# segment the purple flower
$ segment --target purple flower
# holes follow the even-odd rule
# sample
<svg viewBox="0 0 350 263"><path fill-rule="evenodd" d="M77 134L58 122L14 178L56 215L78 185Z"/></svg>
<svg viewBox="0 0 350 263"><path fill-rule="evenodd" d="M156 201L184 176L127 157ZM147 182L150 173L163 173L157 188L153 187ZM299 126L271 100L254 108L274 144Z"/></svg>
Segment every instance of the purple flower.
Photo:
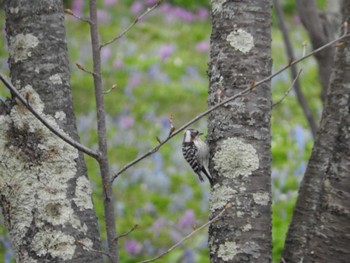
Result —
<svg viewBox="0 0 350 263"><path fill-rule="evenodd" d="M174 53L175 49L174 45L165 45L161 47L160 47L159 51L159 55L162 60L164 60L168 58L168 57Z"/></svg>
<svg viewBox="0 0 350 263"><path fill-rule="evenodd" d="M193 210L187 210L180 219L178 223L178 226L182 228L189 228L193 226L195 222L195 216Z"/></svg>
<svg viewBox="0 0 350 263"><path fill-rule="evenodd" d="M139 85L140 85L141 81L141 74L138 72L134 72L130 78L129 78L128 82L128 86L131 88L133 88Z"/></svg>
<svg viewBox="0 0 350 263"><path fill-rule="evenodd" d="M145 0L145 3L148 5L153 5L158 1L156 0Z"/></svg>
<svg viewBox="0 0 350 263"><path fill-rule="evenodd" d="M196 45L196 50L199 52L203 53L207 53L209 50L210 46L208 42L209 41L200 41L202 42L198 42Z"/></svg>
<svg viewBox="0 0 350 263"><path fill-rule="evenodd" d="M196 262L195 259L195 255L193 251L194 250L188 249L186 249L184 254L184 258L182 262L183 263L192 263Z"/></svg>
<svg viewBox="0 0 350 263"><path fill-rule="evenodd" d="M153 224L150 228L150 233L152 233L155 238L158 238L160 234L163 230L168 224L168 223L167 219L163 218L158 218Z"/></svg>
<svg viewBox="0 0 350 263"><path fill-rule="evenodd" d="M110 47L107 46L105 47L101 50L101 58L103 61L104 62L105 62L111 57L112 53L112 51Z"/></svg>
<svg viewBox="0 0 350 263"><path fill-rule="evenodd" d="M206 8L201 8L197 11L196 15L199 20L204 20L208 19L209 12L208 11Z"/></svg>
<svg viewBox="0 0 350 263"><path fill-rule="evenodd" d="M108 12L104 10L98 9L97 12L98 20L102 23L106 24L110 22L111 17L109 13Z"/></svg>
<svg viewBox="0 0 350 263"><path fill-rule="evenodd" d="M151 79L157 81L165 83L169 82L169 76L161 70L160 65L158 64L155 64L151 65L148 71L148 74Z"/></svg>
<svg viewBox="0 0 350 263"><path fill-rule="evenodd" d="M142 245L135 240L134 239L130 239L125 241L124 247L127 253L129 253L131 255L137 255L141 252L142 248Z"/></svg>
<svg viewBox="0 0 350 263"><path fill-rule="evenodd" d="M172 9L172 5L169 4L169 3L166 3L162 4L160 9L161 11L161 13L169 13Z"/></svg>
<svg viewBox="0 0 350 263"><path fill-rule="evenodd" d="M143 2L142 4L140 1L135 1L137 2L133 2L135 3L131 6L130 11L132 14L136 15L140 14L140 13L144 8Z"/></svg>
<svg viewBox="0 0 350 263"><path fill-rule="evenodd" d="M129 116L123 116L122 118L121 116L120 122L120 126L123 128L129 128L133 126L134 122L134 118L133 118Z"/></svg>
<svg viewBox="0 0 350 263"><path fill-rule="evenodd" d="M83 11L84 5L84 0L74 0L71 5L72 10L75 15L81 16Z"/></svg>
<svg viewBox="0 0 350 263"><path fill-rule="evenodd" d="M111 6L117 3L117 0L104 0L104 5L107 6Z"/></svg>
<svg viewBox="0 0 350 263"><path fill-rule="evenodd" d="M173 15L187 22L191 22L193 21L195 17L193 13L184 9L184 8L179 7L175 7L173 10Z"/></svg>
<svg viewBox="0 0 350 263"><path fill-rule="evenodd" d="M117 60L114 60L113 65L114 68L123 68L124 64L125 63L121 60L119 59L115 59Z"/></svg>

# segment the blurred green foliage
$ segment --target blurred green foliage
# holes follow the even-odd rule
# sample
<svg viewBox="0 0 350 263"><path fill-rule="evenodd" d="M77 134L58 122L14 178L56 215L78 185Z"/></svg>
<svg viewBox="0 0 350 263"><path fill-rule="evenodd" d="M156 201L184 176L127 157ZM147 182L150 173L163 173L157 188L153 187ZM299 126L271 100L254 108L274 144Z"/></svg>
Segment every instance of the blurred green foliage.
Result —
<svg viewBox="0 0 350 263"><path fill-rule="evenodd" d="M102 49L104 89L108 91L115 83L117 87L105 96L108 126L109 154L113 172L117 171L124 165L157 144L156 136L166 138L169 128L169 116L173 115L176 128L206 109L208 82L206 74L208 60L210 29L209 15L202 7L208 6L209 1L191 1L173 0L182 7L171 5L167 1L118 41ZM115 191L118 233L124 233L138 223L138 228L127 237L120 240L122 262L134 262L158 255L192 230L192 225L200 225L208 220L209 184L200 184L181 156L181 134L157 153L128 170L117 179L114 185ZM286 99L274 108L272 113L273 197L273 252L274 262L278 262L296 198L298 186L303 174L312 146L312 138L293 91ZM93 85L91 77L77 68L74 64L79 63L87 69L92 67L88 26L67 15L66 25L72 76L71 81L81 142L96 149L97 139L94 109ZM148 5L143 1L106 1L99 1L100 30L102 43L122 32ZM209 262L205 230L164 258L161 262ZM319 99L319 86L316 65L312 58L298 65L304 69L301 78L302 86L315 116L320 114L322 105ZM89 174L92 181L95 207L100 221L102 237L105 246L105 233L103 217L103 198L98 166L93 159L86 157ZM298 57L302 55L302 42L309 39L295 18L295 1L283 1L283 8L288 15L289 31ZM280 33L274 24L272 35L273 72L288 63ZM284 72L273 80L273 102L282 97L291 84L289 72ZM67 1L66 5L83 16L87 15L87 1ZM6 55L6 42L0 37L1 72L7 72ZM0 244L0 258L8 259L11 255L3 256L10 250L4 245L7 238L5 228L0 227L0 235L5 241ZM201 130L206 131L206 118L193 125ZM323 8L326 1L318 1ZM1 89L1 96L9 95Z"/></svg>

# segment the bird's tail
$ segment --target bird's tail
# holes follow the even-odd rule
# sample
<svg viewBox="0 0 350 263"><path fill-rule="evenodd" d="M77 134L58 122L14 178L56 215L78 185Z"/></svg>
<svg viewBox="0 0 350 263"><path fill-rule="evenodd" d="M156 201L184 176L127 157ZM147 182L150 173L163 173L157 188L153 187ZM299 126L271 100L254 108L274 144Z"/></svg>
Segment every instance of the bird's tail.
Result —
<svg viewBox="0 0 350 263"><path fill-rule="evenodd" d="M198 177L201 182L204 182L204 180L199 170L197 173Z"/></svg>
<svg viewBox="0 0 350 263"><path fill-rule="evenodd" d="M208 169L206 169L208 168L204 166L202 170L204 174L205 174L209 181L211 186L215 185L214 184L212 177Z"/></svg>

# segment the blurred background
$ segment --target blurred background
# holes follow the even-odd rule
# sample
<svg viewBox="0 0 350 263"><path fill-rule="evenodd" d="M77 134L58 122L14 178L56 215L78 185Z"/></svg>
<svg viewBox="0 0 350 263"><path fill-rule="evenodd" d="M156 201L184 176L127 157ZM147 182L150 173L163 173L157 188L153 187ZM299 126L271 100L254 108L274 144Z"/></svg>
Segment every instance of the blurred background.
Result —
<svg viewBox="0 0 350 263"><path fill-rule="evenodd" d="M179 127L207 108L208 80L206 73L209 55L211 26L209 0L165 0L159 7L143 19L122 38L102 49L103 83L106 91L116 84L116 88L105 96L108 126L109 156L114 172L157 144L156 136L165 140L169 131L169 116L173 115L175 127ZM181 151L182 135L178 135L156 153L120 175L114 184L117 218L117 227L120 234L126 232L136 224L138 228L120 240L121 262L137 262L157 255L192 231L194 226L198 226L208 221L209 183L200 183L183 158ZM299 183L303 175L313 142L309 128L293 91L282 103L274 107L272 114L273 196L273 250L274 262L278 262L296 198ZM71 79L78 127L82 143L96 149L97 145L95 106L92 77L78 69L74 64L78 63L88 70L92 68L89 28L87 24L66 14L66 27L71 69ZM98 13L102 43L106 42L119 34L139 16L154 4L157 0L100 0ZM158 262L208 263L207 234L205 229ZM318 120L322 111L321 92L315 59L311 58L298 65L304 70L300 78L303 90L314 115ZM282 4L290 37L294 45L296 57L302 56L304 41L309 42L308 37L302 26L293 0L283 0ZM102 188L98 166L92 158L86 157L89 174L94 190L94 201L104 240ZM272 47L274 72L288 63L281 34L273 16ZM273 101L277 101L289 88L292 81L288 70L272 80ZM10 240L0 218L0 262L13 262ZM7 62L7 47L3 23L0 41L0 73L9 74ZM77 16L88 16L88 0L63 1ZM206 133L206 119L204 118L192 126ZM324 1L318 1L320 10L326 10L328 4ZM1 86L0 97L5 98L10 93ZM4 15L2 10L0 19L4 22ZM312 49L308 44L307 51Z"/></svg>

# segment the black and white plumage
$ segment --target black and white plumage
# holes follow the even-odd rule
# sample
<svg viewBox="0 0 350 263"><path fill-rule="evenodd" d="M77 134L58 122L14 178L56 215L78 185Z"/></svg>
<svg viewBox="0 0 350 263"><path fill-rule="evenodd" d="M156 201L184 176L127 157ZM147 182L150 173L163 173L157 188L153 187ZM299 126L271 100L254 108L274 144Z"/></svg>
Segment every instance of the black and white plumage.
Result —
<svg viewBox="0 0 350 263"><path fill-rule="evenodd" d="M189 164L193 170L199 177L200 181L204 181L201 173L203 173L208 179L211 185L213 185L213 181L208 168L209 162L209 147L205 142L201 140L199 136L201 135L198 130L194 129L187 129L184 134L183 142L182 145L182 149L183 155L185 159Z"/></svg>

